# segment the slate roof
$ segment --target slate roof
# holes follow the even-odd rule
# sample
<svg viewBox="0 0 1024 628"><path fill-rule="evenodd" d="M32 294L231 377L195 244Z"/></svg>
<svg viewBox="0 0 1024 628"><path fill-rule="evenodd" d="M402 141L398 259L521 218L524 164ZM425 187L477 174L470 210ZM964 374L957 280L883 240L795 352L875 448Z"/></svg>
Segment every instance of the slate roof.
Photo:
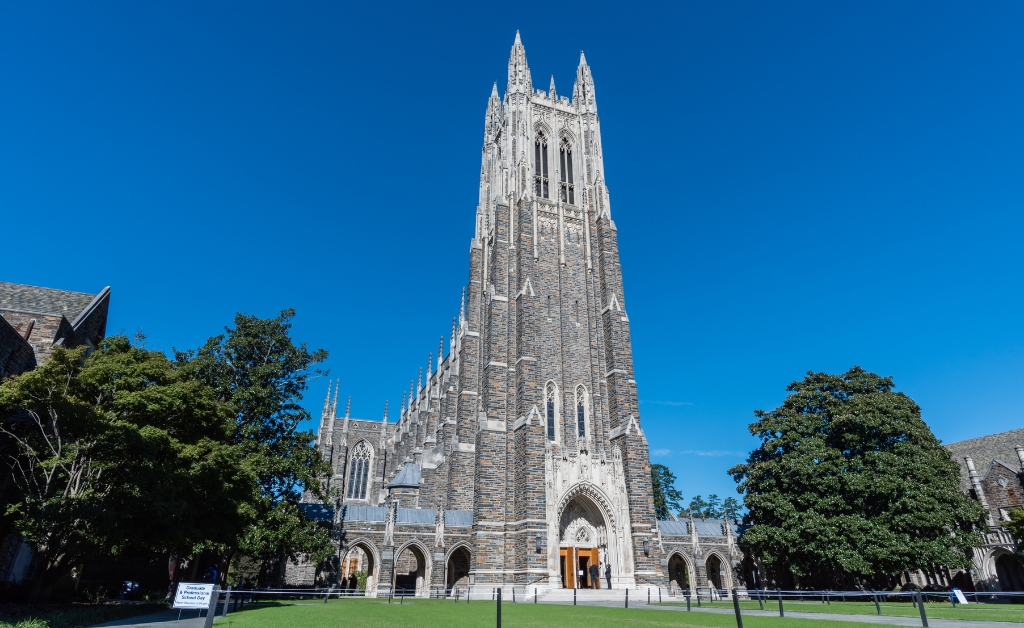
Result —
<svg viewBox="0 0 1024 628"><path fill-rule="evenodd" d="M716 520L694 519L696 530L699 537L726 537L725 527L726 520ZM658 521L659 529L663 535L690 535L689 520L679 520L677 521ZM730 521L733 535L737 538L742 535L743 528L735 522Z"/></svg>
<svg viewBox="0 0 1024 628"><path fill-rule="evenodd" d="M397 510L397 523L424 524L435 524L437 513L436 509L406 508L399 507Z"/></svg>
<svg viewBox="0 0 1024 628"><path fill-rule="evenodd" d="M1015 446L1024 446L1024 428L1003 432L952 443L945 445L950 452L953 458L961 466L961 475L960 488L963 492L968 492L971 488L966 464L962 458L970 455L978 472L983 478L994 462L998 461L1012 469L1016 470L1020 466L1015 450Z"/></svg>
<svg viewBox="0 0 1024 628"><path fill-rule="evenodd" d="M455 527L467 527L473 525L473 510L445 510L445 525Z"/></svg>
<svg viewBox="0 0 1024 628"><path fill-rule="evenodd" d="M63 316L73 322L79 313L86 309L98 295L4 282L0 282L0 309L47 315Z"/></svg>
<svg viewBox="0 0 1024 628"><path fill-rule="evenodd" d="M387 509L383 507L363 506L343 506L341 520L348 521L383 522L386 521Z"/></svg>
<svg viewBox="0 0 1024 628"><path fill-rule="evenodd" d="M399 474L392 482L387 485L387 488L419 488L421 483L421 469L419 464L408 462L403 467Z"/></svg>

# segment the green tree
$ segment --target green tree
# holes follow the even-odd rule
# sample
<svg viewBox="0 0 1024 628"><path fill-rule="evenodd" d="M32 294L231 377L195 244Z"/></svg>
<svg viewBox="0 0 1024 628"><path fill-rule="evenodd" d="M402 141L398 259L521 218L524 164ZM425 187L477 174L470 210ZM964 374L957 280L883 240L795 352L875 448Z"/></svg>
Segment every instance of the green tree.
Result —
<svg viewBox="0 0 1024 628"><path fill-rule="evenodd" d="M727 497L722 504L722 516L728 519L734 520L738 520L742 509L742 506L736 498L732 497Z"/></svg>
<svg viewBox="0 0 1024 628"><path fill-rule="evenodd" d="M788 386L789 395L780 407L770 412L758 411L749 431L762 441L745 462L730 469L749 511L743 544L775 573L777 579L791 577L802 586L839 586L853 579L887 580L907 570L930 569L932 565L969 566L969 549L984 543L979 531L985 513L973 500L959 491L960 469L922 420L920 409L908 396L893 391L893 380L855 367L841 375L809 372L805 378Z"/></svg>
<svg viewBox="0 0 1024 628"><path fill-rule="evenodd" d="M210 338L199 350L175 352L179 368L212 388L221 400L231 403L236 411L233 439L244 451L247 463L257 479L257 490L250 502L254 523L241 530L233 542L217 549L220 553L221 573L225 575L232 556L239 551L268 565L282 557L293 559L304 553L315 561L321 561L333 553L328 530L307 519L297 505L303 491L318 499L325 498L320 479L330 474L330 467L313 444L314 433L298 429L311 415L299 404L310 378L324 374L317 366L327 358L325 350L310 351L305 343L296 345L290 335L294 310L286 309L279 316L266 319L239 313L234 317L234 327L225 327L225 334Z"/></svg>
<svg viewBox="0 0 1024 628"><path fill-rule="evenodd" d="M1008 513L1011 520L1003 522L1003 526L1008 529L1015 540L1020 544L1024 543L1024 507L1017 507L1009 510Z"/></svg>
<svg viewBox="0 0 1024 628"><path fill-rule="evenodd" d="M676 478L666 465L659 464L651 464L652 486L656 518L660 520L666 520L670 518L670 513L680 511L683 496L674 485Z"/></svg>
<svg viewBox="0 0 1024 628"><path fill-rule="evenodd" d="M691 499L688 508L689 511L692 516L705 519L714 518L713 514L712 505L700 495L698 495Z"/></svg>
<svg viewBox="0 0 1024 628"><path fill-rule="evenodd" d="M77 565L100 555L119 555L131 550L182 551L195 545L228 541L236 528L248 522L243 505L253 490L254 480L242 464L241 449L230 443L232 416L229 406L217 400L208 387L182 376L164 354L135 346L125 336L112 336L87 359L85 348L70 350L57 347L45 365L0 383L0 435L9 441L7 461L18 499L6 509L15 519L15 527L35 545L38 564L31 591L32 598L47 597L55 583Z"/></svg>

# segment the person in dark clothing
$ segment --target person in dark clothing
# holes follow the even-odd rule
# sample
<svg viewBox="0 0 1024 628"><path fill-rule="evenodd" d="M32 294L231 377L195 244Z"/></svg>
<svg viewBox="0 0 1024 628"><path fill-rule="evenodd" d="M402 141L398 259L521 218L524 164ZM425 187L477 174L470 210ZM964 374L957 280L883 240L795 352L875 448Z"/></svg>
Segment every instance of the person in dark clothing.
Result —
<svg viewBox="0 0 1024 628"><path fill-rule="evenodd" d="M612 588L611 579L612 576L611 571L610 564L606 564L605 569L605 575L607 583L607 588L610 589Z"/></svg>
<svg viewBox="0 0 1024 628"><path fill-rule="evenodd" d="M599 588L600 572L599 566L596 564L591 564L589 568L589 572L592 588L597 589Z"/></svg>

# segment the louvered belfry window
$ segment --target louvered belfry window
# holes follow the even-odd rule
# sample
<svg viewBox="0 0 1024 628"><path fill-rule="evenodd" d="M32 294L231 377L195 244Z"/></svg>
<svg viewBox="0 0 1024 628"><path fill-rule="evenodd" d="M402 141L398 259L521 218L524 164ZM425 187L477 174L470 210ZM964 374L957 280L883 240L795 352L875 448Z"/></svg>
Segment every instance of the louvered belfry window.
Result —
<svg viewBox="0 0 1024 628"><path fill-rule="evenodd" d="M574 191L574 182L572 156L572 151L567 144L562 144L560 151L560 193L562 201L573 205L575 204Z"/></svg>
<svg viewBox="0 0 1024 628"><path fill-rule="evenodd" d="M543 198L549 198L548 154L546 137L542 134L538 134L535 144L535 159L534 164L535 192L536 196Z"/></svg>

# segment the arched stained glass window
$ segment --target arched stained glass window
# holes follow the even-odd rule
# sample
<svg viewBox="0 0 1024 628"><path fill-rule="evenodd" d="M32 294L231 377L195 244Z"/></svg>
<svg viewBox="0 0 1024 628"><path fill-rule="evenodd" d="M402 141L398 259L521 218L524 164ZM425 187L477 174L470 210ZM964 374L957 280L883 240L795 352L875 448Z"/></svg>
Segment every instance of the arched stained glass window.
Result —
<svg viewBox="0 0 1024 628"><path fill-rule="evenodd" d="M349 472L348 487L346 495L347 499L354 499L361 500L366 499L368 487L368 481L372 452L370 448L365 441L361 441L355 448L350 456L349 463Z"/></svg>
<svg viewBox="0 0 1024 628"><path fill-rule="evenodd" d="M556 432L557 388L553 382L549 382L546 387L545 396L546 419L547 427L547 434L549 441L556 441Z"/></svg>
<svg viewBox="0 0 1024 628"><path fill-rule="evenodd" d="M576 406L577 422L578 436L582 438L586 437L586 414L587 398L585 386L577 386L576 393Z"/></svg>

